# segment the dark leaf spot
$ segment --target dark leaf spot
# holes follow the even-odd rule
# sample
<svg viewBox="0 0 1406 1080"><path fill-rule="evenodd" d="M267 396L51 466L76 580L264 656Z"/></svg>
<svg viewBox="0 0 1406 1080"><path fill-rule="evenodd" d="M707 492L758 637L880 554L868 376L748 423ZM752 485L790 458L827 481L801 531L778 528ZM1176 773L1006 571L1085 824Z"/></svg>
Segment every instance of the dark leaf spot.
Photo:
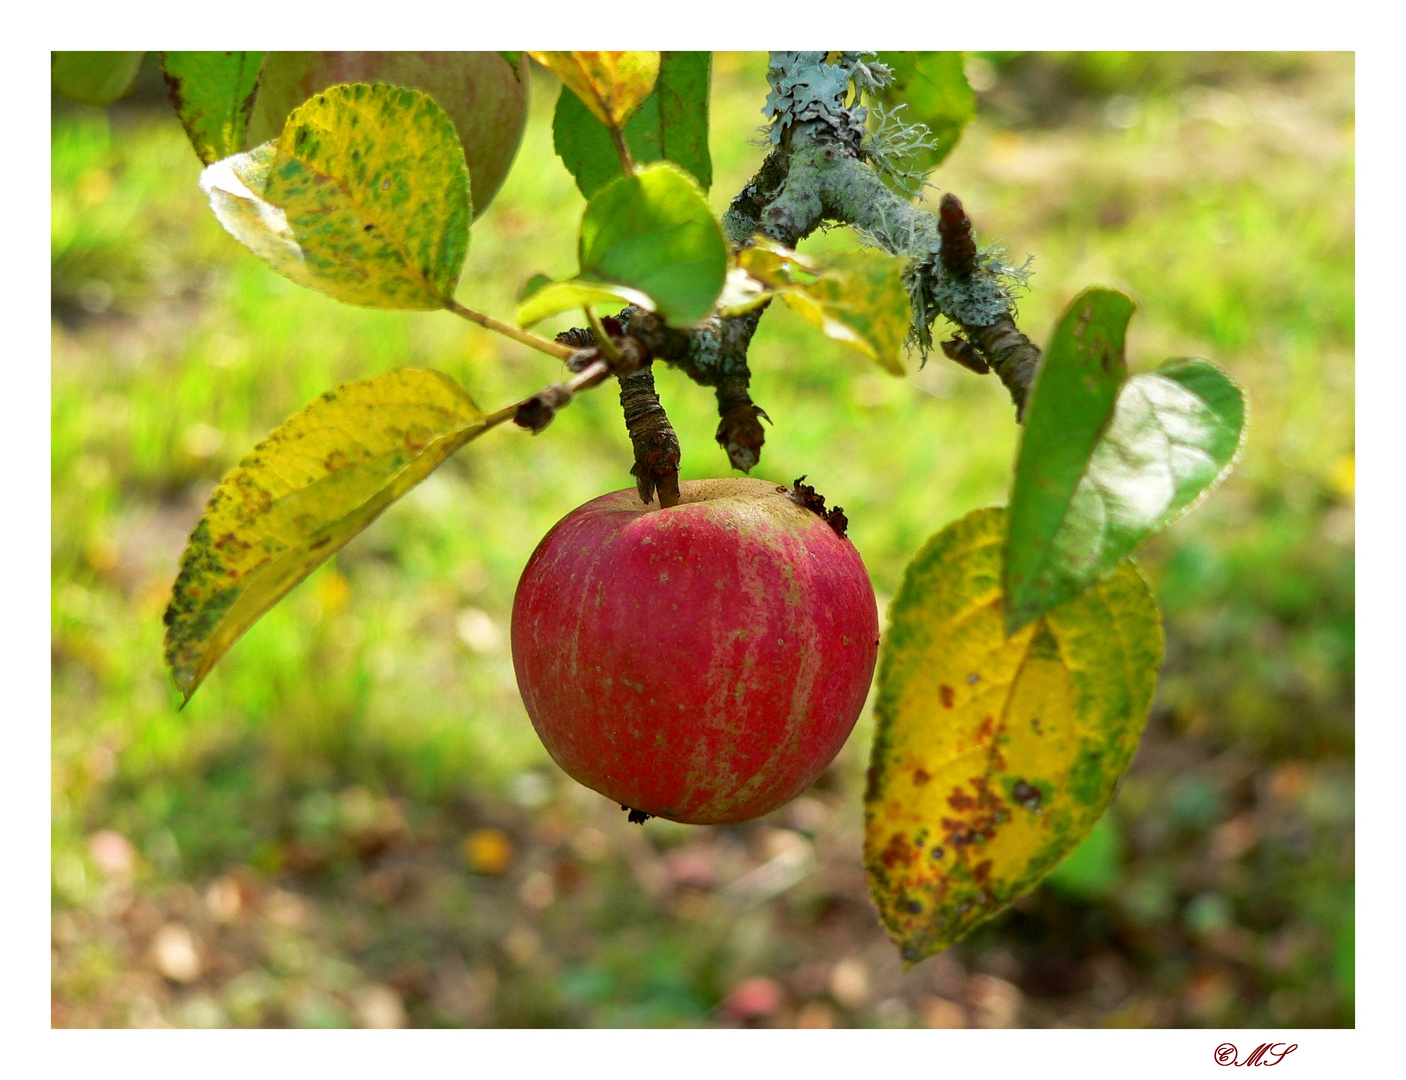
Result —
<svg viewBox="0 0 1406 1080"><path fill-rule="evenodd" d="M955 694L952 687L946 684L942 684L939 689L939 695L943 706L949 709L953 707Z"/></svg>
<svg viewBox="0 0 1406 1080"><path fill-rule="evenodd" d="M1042 797L1040 791L1021 778L1013 785L1012 796L1019 804L1032 811L1037 811L1041 807Z"/></svg>

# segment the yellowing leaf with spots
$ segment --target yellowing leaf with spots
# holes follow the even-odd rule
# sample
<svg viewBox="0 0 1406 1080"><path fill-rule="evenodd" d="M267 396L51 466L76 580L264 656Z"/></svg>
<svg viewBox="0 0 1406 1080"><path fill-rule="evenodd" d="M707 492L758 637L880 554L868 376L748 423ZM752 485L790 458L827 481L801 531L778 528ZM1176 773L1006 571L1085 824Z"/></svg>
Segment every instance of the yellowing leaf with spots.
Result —
<svg viewBox="0 0 1406 1080"><path fill-rule="evenodd" d="M974 512L937 533L912 562L890 610L876 705L877 727L866 796L865 866L879 915L908 965L941 951L1030 889L1088 835L1107 806L1136 749L1155 687L1163 647L1159 613L1147 585L1129 560L1089 589L1007 638L1000 597L1006 511L987 509Z"/></svg>
<svg viewBox="0 0 1406 1080"><path fill-rule="evenodd" d="M568 88L576 94L598 120L619 132L628 118L652 91L659 74L661 55L656 51L623 51L607 52L571 51L567 52L529 52L530 56L556 74Z"/></svg>
<svg viewBox="0 0 1406 1080"><path fill-rule="evenodd" d="M206 167L199 180L221 225L274 269L294 281L351 304L390 309L433 309L447 306L452 297L467 250L472 214L466 161L452 121L428 94L380 84L348 84L331 87L291 113L279 138Z"/></svg>
<svg viewBox="0 0 1406 1080"><path fill-rule="evenodd" d="M448 376L429 370L404 369L344 385L323 395L270 434L216 486L186 549L166 614L166 659L176 683L187 700L222 655L269 608L398 499L490 423L464 389Z"/></svg>

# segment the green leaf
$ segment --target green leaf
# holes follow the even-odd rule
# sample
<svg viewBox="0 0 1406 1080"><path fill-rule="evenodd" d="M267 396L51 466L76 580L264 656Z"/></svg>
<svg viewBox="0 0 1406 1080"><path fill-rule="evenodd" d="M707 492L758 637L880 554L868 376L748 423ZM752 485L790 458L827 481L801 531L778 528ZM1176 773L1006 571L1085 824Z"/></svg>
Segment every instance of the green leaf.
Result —
<svg viewBox="0 0 1406 1080"><path fill-rule="evenodd" d="M1227 474L1243 436L1244 402L1240 390L1214 366L1201 359L1173 359L1155 371L1125 379L1110 406L1107 384L1123 373L1122 337L1132 303L1119 294L1094 289L1076 301L1061 323L1031 396L1011 503L1011 546L1007 571L1007 627L1018 628L1107 573L1149 537L1167 526ZM1080 329L1079 323L1090 303L1101 309ZM1081 353L1077 344L1081 333L1092 348Z"/></svg>
<svg viewBox="0 0 1406 1080"><path fill-rule="evenodd" d="M624 134L632 158L636 165L658 160L670 160L694 176L705 191L710 187L712 169L708 146L708 104L711 52L662 52L657 83L625 125ZM576 180L579 189L589 199L624 171L608 128L595 117L578 96L564 88L557 102L553 125L555 150Z"/></svg>
<svg viewBox="0 0 1406 1080"><path fill-rule="evenodd" d="M626 305L633 304L646 310L654 311L654 302L648 295L629 287L608 283L600 283L579 278L543 284L525 297L518 310L517 317L519 325L525 327L564 311L580 309L588 305Z"/></svg>
<svg viewBox="0 0 1406 1080"><path fill-rule="evenodd" d="M1163 650L1160 618L1150 590L1130 560L1086 592L1008 638L1001 617L1002 556L1007 516L1001 508L976 511L937 533L910 564L890 612L879 676L875 736L866 795L865 865L874 902L906 965L943 950L1034 886L1089 834L1104 812L1135 752L1154 690Z"/></svg>
<svg viewBox="0 0 1406 1080"><path fill-rule="evenodd" d="M737 256L737 269L752 279L750 285L735 270L722 303L727 314L747 310L776 295L832 339L851 345L894 375L904 375L903 351L909 325L909 296L902 279L903 261L873 249L827 254L820 257L802 256L761 236Z"/></svg>
<svg viewBox="0 0 1406 1080"><path fill-rule="evenodd" d="M260 52L162 52L161 65L173 105L201 161L208 165L242 150L250 117L252 113L264 54Z"/></svg>
<svg viewBox="0 0 1406 1080"><path fill-rule="evenodd" d="M344 385L320 397L269 435L217 485L187 546L166 615L166 662L187 701L216 662L263 613L443 461L486 428L485 417L464 389L449 377L434 371L407 369Z"/></svg>
<svg viewBox="0 0 1406 1080"><path fill-rule="evenodd" d="M334 85L292 113L279 139L207 166L200 179L216 215L227 230L283 276L351 304L392 309L435 309L450 303L467 248L471 212L467 169L454 127L442 109L426 93L379 84Z"/></svg>
<svg viewBox="0 0 1406 1080"><path fill-rule="evenodd" d="M1014 477L1005 583L1008 627L1014 630L1064 598L1051 599L1045 577L1055 556L1050 545L1067 516L1073 498L1100 437L1113 412L1126 369L1123 355L1125 331L1135 305L1127 296L1115 291L1096 287L1085 290L1069 304L1058 323L1029 395Z"/></svg>
<svg viewBox="0 0 1406 1080"><path fill-rule="evenodd" d="M56 51L51 54L51 79L54 89L65 96L80 103L99 107L108 105L124 96L131 86L138 72L144 52Z"/></svg>
<svg viewBox="0 0 1406 1080"><path fill-rule="evenodd" d="M722 289L727 268L727 246L720 226L694 180L669 162L655 162L608 184L591 199L584 212L579 237L580 274L565 284L581 290L596 290L615 298L641 294L670 325L683 326L697 322L709 313ZM519 324L525 325L566 308L571 294L556 286L546 286L528 299L518 313Z"/></svg>
<svg viewBox="0 0 1406 1080"><path fill-rule="evenodd" d="M936 142L935 148L920 154L916 164L924 171L933 169L944 160L956 145L966 124L974 117L976 105L975 95L965 77L962 52L939 51L935 52L879 52L879 60L891 67L895 80L880 93L881 100L891 107L907 103L899 119L908 124L920 122L928 126Z"/></svg>
<svg viewBox="0 0 1406 1080"><path fill-rule="evenodd" d="M537 52L529 51L529 55L560 77L564 85L572 90L601 123L618 130L652 90L660 70L660 53L644 51L603 51Z"/></svg>
<svg viewBox="0 0 1406 1080"><path fill-rule="evenodd" d="M515 75L520 77L520 68L522 60L522 51L501 51L500 49L499 54L509 65Z"/></svg>

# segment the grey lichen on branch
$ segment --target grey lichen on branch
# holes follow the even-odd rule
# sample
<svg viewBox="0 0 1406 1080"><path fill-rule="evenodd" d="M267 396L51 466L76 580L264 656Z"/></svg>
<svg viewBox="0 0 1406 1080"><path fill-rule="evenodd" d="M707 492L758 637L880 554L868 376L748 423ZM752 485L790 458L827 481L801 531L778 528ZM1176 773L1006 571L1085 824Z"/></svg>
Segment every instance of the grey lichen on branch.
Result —
<svg viewBox="0 0 1406 1080"><path fill-rule="evenodd" d="M1014 294L1027 280L1029 267L1008 264L998 244L977 250L970 222L955 195L946 199L950 245L945 259L940 216L912 204L887 187L871 159L877 152L867 128L863 95L883 87L890 75L886 68L857 53L826 54L819 52L773 52L767 77L772 87L763 112L773 121L767 137L774 148L722 218L733 246L744 247L759 233L792 248L823 223L850 225L870 244L909 260L905 275L912 314L909 339L925 360L933 347L932 325L940 314L960 327L961 362L973 370L994 369L1012 396L1019 419L1041 352L1015 325ZM718 387L723 374L746 372L746 353L762 308L733 318L713 318L697 328L658 342L665 351L651 353L682 369L700 383Z"/></svg>
<svg viewBox="0 0 1406 1080"><path fill-rule="evenodd" d="M960 334L942 345L945 354L977 373L993 368L1013 399L1020 420L1041 352L1015 325L1014 292L1025 284L1029 267L1007 264L999 244L978 249L969 218L954 195L943 199L943 218L912 204L886 186L880 172L902 180L901 149L923 146L921 125L899 126L900 139L869 131L863 95L882 89L892 75L868 53L772 52L768 74L771 88L763 112L772 121L767 136L773 148L723 216L724 231L735 250L748 246L758 233L792 249L822 224L849 224L865 242L909 261L904 274L912 309L909 340L925 361L933 346L932 327L939 314L957 325ZM651 312L632 309L620 320L646 357L665 361L717 393L720 421L716 436L734 467L747 472L758 463L764 441L763 412L750 398L749 347L765 305L740 315L711 317L688 329L672 328ZM636 469L648 472L640 448L636 442Z"/></svg>

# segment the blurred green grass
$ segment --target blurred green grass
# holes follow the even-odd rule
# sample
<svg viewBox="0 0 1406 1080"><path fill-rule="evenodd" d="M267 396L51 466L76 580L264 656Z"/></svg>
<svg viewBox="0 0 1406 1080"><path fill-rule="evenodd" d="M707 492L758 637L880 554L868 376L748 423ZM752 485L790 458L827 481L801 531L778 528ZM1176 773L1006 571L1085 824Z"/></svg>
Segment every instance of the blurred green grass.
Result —
<svg viewBox="0 0 1406 1080"><path fill-rule="evenodd" d="M181 550L212 484L273 426L336 383L407 365L440 368L494 409L557 377L557 363L443 315L351 309L278 278L221 231L197 190L198 163L168 107L140 95L105 112L55 103L52 150L53 809L56 1024L365 1023L384 990L411 1023L737 1023L723 996L746 974L784 983L788 1002L761 1022L919 1023L946 1014L931 1001L957 999L970 1023L1001 1015L985 977L1026 995L1022 1023L1351 1023L1354 255L1352 56L1100 58L985 54L979 117L932 182L960 193L981 234L1037 261L1020 322L1039 341L1072 295L1091 282L1125 289L1140 303L1129 333L1129 366L1143 370L1172 355L1206 355L1247 388L1250 436L1233 478L1145 552L1168 628L1168 656L1145 746L1091 854L940 961L896 976L858 878L858 825L869 716L807 804L744 830L692 830L656 822L632 834L550 764L519 704L505 638L514 586L536 541L573 506L630 483L628 442L609 388L582 396L539 437L503 430L469 446L272 611L233 649L182 713L161 665L161 615ZM786 483L803 473L845 511L883 603L923 540L962 512L1005 500L1017 432L1002 388L936 358L905 381L891 378L781 309L768 312L753 346L754 396L774 420L757 474ZM538 74L524 148L503 190L475 228L459 300L505 315L532 273L570 274L582 200L550 148L554 84ZM713 97L714 206L720 212L758 164L764 55L718 54ZM665 369L658 387L682 440L684 478L726 475L711 393ZM811 875L745 915L726 906L724 872L779 858L782 832L814 849ZM254 903L273 944L222 944L209 886L236 880ZM504 879L464 872L458 841L485 822L513 838L514 867ZM182 981L162 959L160 926L208 926L202 975ZM844 990L836 949L898 989L883 999ZM669 858L703 848L717 881L695 889ZM297 904L317 904L319 934L310 936ZM408 895L377 874L417 881ZM848 244L837 231L802 246Z"/></svg>

